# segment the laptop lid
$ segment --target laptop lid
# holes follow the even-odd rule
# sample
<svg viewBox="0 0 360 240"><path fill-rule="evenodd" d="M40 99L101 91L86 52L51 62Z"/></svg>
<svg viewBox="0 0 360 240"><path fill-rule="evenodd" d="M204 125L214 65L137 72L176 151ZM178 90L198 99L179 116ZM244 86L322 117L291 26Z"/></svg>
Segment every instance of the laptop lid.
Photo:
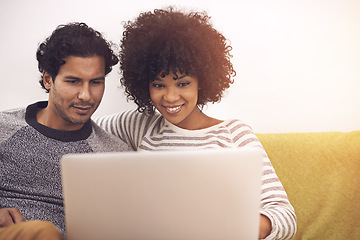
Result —
<svg viewBox="0 0 360 240"><path fill-rule="evenodd" d="M260 200L262 165L261 152L239 149L223 149L217 150L183 151L102 153L65 155L61 161L65 214L67 230L67 236L69 240L100 240L123 240L205 240L258 239L260 207Z"/></svg>

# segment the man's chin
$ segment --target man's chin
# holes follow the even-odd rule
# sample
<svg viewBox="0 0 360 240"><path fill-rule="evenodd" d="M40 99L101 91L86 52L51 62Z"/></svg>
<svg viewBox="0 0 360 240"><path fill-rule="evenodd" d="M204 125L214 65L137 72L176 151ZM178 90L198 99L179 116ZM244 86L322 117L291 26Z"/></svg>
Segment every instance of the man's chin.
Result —
<svg viewBox="0 0 360 240"><path fill-rule="evenodd" d="M69 119L69 123L70 122L75 125L83 125L89 121L90 117L86 116L87 117L79 118L73 118Z"/></svg>

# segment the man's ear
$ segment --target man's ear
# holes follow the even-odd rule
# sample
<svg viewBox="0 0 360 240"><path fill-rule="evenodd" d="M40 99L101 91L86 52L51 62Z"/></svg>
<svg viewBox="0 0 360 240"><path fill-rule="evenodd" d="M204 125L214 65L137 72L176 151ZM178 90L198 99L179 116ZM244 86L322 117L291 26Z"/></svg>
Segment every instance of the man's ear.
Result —
<svg viewBox="0 0 360 240"><path fill-rule="evenodd" d="M45 71L43 71L43 83L46 89L49 90L50 90L53 84L53 80L51 76Z"/></svg>

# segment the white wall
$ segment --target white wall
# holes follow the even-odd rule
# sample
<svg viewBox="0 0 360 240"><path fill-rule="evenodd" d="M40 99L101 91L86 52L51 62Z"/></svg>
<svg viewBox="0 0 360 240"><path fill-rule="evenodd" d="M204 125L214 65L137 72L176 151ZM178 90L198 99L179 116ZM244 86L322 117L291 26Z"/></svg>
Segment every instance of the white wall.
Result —
<svg viewBox="0 0 360 240"><path fill-rule="evenodd" d="M15 0L1 0L0 5L0 29L1 33L0 62L1 85L0 90L0 110L24 106L37 100L46 100L47 96L37 82L40 76L35 55L38 44L46 38L58 25L72 21L82 21L103 33L110 40L118 43L122 33L122 21L131 20L141 12L169 5L176 5L185 9L206 10L211 16L215 27L231 40L233 48L233 63L237 72L235 83L230 89L221 103L209 106L206 111L209 115L219 118L241 118L252 126L256 132L348 131L360 129L360 46L360 1L354 0L239 0L235 1L223 0L219 1L169 0L134 0L130 1L108 0L64 0L60 1L38 0L29 1ZM102 115L133 108L133 104L127 102L119 85L118 65L108 77L106 91L102 104L95 114Z"/></svg>

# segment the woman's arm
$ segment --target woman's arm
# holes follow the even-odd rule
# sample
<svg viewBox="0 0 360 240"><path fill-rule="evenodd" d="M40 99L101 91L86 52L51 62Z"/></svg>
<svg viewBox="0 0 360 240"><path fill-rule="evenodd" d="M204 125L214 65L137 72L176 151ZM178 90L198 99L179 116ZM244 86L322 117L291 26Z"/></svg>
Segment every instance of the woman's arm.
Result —
<svg viewBox="0 0 360 240"><path fill-rule="evenodd" d="M147 114L141 113L136 110L132 110L110 115L104 116L94 119L97 124L106 131L120 138L130 146L136 151L140 145L144 136L147 132L151 125L159 116L158 114L149 115Z"/></svg>
<svg viewBox="0 0 360 240"><path fill-rule="evenodd" d="M263 152L263 167L261 196L260 237L266 239L290 239L296 234L296 217L294 209L289 201L286 193L263 147L250 127L238 120L231 125L231 131L234 141L235 147L247 147L256 148Z"/></svg>
<svg viewBox="0 0 360 240"><path fill-rule="evenodd" d="M260 224L259 235L259 239L264 239L269 235L270 235L272 229L271 224L271 223L270 219L263 215L260 215Z"/></svg>

